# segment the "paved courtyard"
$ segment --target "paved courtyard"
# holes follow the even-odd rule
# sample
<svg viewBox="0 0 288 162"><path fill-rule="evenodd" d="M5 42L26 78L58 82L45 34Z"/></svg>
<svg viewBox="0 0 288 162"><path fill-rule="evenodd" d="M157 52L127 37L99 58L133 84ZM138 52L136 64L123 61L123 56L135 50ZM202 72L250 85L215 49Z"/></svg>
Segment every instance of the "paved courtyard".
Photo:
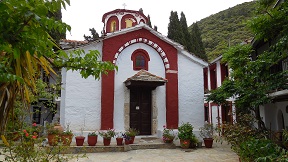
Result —
<svg viewBox="0 0 288 162"><path fill-rule="evenodd" d="M235 153L231 151L230 146L226 144L214 143L212 148L208 149L204 147L195 149L181 149L179 146L174 149L145 149L133 150L126 152L109 152L91 153L87 153L85 158L82 158L69 160L69 162L239 162L238 157ZM4 155L0 155L0 161L4 161Z"/></svg>
<svg viewBox="0 0 288 162"><path fill-rule="evenodd" d="M69 161L74 162L239 162L238 157L235 153L231 151L230 147L226 144L214 143L213 148L209 149L204 147L195 149L190 149L184 150L179 147L175 149L153 149L137 150L133 150L126 152L114 152L96 153L92 153L86 154L87 158L82 158Z"/></svg>

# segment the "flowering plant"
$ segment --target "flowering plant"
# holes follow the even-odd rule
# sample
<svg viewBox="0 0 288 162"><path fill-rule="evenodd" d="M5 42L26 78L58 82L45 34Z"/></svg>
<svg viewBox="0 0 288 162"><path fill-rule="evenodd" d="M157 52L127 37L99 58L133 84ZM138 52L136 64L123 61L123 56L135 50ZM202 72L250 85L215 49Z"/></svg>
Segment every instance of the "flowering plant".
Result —
<svg viewBox="0 0 288 162"><path fill-rule="evenodd" d="M173 129L170 129L166 128L165 124L163 127L163 133L162 138L164 142L171 141L172 140L173 141L175 137L175 135Z"/></svg>
<svg viewBox="0 0 288 162"><path fill-rule="evenodd" d="M34 123L33 122L32 127L28 127L22 131L23 133L24 140L25 139L29 140L30 139L34 139L38 138L38 135L41 130L41 128L36 125L38 124Z"/></svg>
<svg viewBox="0 0 288 162"><path fill-rule="evenodd" d="M126 131L125 132L126 135L131 137L134 136L138 135L139 133L140 132L136 129L134 128L130 128Z"/></svg>
<svg viewBox="0 0 288 162"><path fill-rule="evenodd" d="M115 130L114 129L110 129L110 127L108 130L99 132L99 135L103 137L104 138L110 139L114 137L116 134Z"/></svg>
<svg viewBox="0 0 288 162"><path fill-rule="evenodd" d="M129 141L131 137L124 133L122 135L124 140L128 140Z"/></svg>
<svg viewBox="0 0 288 162"><path fill-rule="evenodd" d="M184 140L181 144L182 149L184 146L184 148L187 147L189 147L187 146L191 144L189 142L185 140L185 142Z"/></svg>

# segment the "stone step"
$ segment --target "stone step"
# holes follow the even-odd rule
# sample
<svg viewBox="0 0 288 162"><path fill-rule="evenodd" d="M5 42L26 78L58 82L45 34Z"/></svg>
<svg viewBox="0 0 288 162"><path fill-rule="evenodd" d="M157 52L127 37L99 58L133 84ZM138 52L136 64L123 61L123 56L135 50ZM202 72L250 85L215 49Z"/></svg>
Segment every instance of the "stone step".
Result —
<svg viewBox="0 0 288 162"><path fill-rule="evenodd" d="M152 137L153 138L150 137L146 138L135 138L135 140L133 144L118 146L115 144L117 143L112 140L111 143L109 146L104 146L102 141L98 141L96 145L97 146L88 146L86 142L85 142L83 146L76 146L76 145L73 141L70 146L70 147L65 148L65 151L61 152L64 154L69 154L84 153L88 153L107 152L123 152L132 150L147 149L175 149L176 147L174 143L165 143L160 139ZM52 148L54 147L49 147Z"/></svg>

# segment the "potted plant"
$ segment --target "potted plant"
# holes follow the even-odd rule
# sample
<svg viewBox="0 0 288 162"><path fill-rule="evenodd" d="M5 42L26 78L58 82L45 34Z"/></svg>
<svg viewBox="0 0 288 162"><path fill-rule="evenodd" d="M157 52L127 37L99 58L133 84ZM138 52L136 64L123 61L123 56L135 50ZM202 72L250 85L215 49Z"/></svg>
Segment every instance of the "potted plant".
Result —
<svg viewBox="0 0 288 162"><path fill-rule="evenodd" d="M83 128L81 128L81 135L79 135L75 137L77 147L78 146L83 146L85 138L83 135Z"/></svg>
<svg viewBox="0 0 288 162"><path fill-rule="evenodd" d="M54 129L56 128L49 126L51 125L47 125L47 133L48 143L50 146L54 146L57 145L60 138L60 133L61 133L58 129Z"/></svg>
<svg viewBox="0 0 288 162"><path fill-rule="evenodd" d="M198 138L193 134L191 137L190 141L190 145L189 148L196 148L196 147L198 143Z"/></svg>
<svg viewBox="0 0 288 162"><path fill-rule="evenodd" d="M119 146L123 145L123 137L121 132L119 132L118 134L117 132L116 143L117 141L117 146Z"/></svg>
<svg viewBox="0 0 288 162"><path fill-rule="evenodd" d="M208 148L212 148L213 142L214 127L212 123L208 123L207 120L204 124L204 126L199 129L200 131L200 135L203 139L205 147Z"/></svg>
<svg viewBox="0 0 288 162"><path fill-rule="evenodd" d="M190 141L193 135L194 135L193 132L193 126L188 122L186 123L182 123L181 126L178 127L178 137L180 140L180 146L184 149L185 149L189 148L190 144Z"/></svg>
<svg viewBox="0 0 288 162"><path fill-rule="evenodd" d="M125 142L125 145L129 145L130 143L130 141L131 137L130 137L124 133L123 135L122 133L123 138Z"/></svg>
<svg viewBox="0 0 288 162"><path fill-rule="evenodd" d="M71 146L70 145L72 141L73 134L71 130L67 130L61 133L61 140L63 144L63 145L67 146Z"/></svg>
<svg viewBox="0 0 288 162"><path fill-rule="evenodd" d="M111 138L113 138L116 134L114 129L107 129L109 130L99 132L99 135L104 138L103 139L104 146L109 146L111 142Z"/></svg>
<svg viewBox="0 0 288 162"><path fill-rule="evenodd" d="M97 135L96 131L95 131L88 133L88 137L87 141L89 146L95 146L97 142L98 135Z"/></svg>
<svg viewBox="0 0 288 162"><path fill-rule="evenodd" d="M137 129L133 128L129 128L126 132L125 130L125 134L130 137L130 144L133 144L134 142L135 136L139 134L139 131Z"/></svg>
<svg viewBox="0 0 288 162"><path fill-rule="evenodd" d="M166 128L165 124L163 127L163 131L162 138L164 143L172 143L175 137L175 135L173 129L170 129Z"/></svg>

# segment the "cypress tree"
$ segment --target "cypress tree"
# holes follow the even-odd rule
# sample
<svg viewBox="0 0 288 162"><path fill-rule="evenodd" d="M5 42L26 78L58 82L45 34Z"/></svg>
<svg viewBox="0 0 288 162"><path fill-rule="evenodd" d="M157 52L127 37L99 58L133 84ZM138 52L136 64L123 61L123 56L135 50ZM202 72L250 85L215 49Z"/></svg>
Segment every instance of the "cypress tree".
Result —
<svg viewBox="0 0 288 162"><path fill-rule="evenodd" d="M188 30L186 18L184 13L182 12L181 11L180 23L181 29L183 33L184 37L183 42L181 43L185 48L187 50L190 52L191 52L192 45L191 38L190 34Z"/></svg>
<svg viewBox="0 0 288 162"><path fill-rule="evenodd" d="M147 16L148 20L147 25L151 28L152 28L151 19L150 20L150 15Z"/></svg>
<svg viewBox="0 0 288 162"><path fill-rule="evenodd" d="M208 60L207 55L206 55L202 40L201 35L201 33L197 23L193 23L192 25L191 36L192 45L191 52L192 52L199 57L205 60Z"/></svg>
<svg viewBox="0 0 288 162"><path fill-rule="evenodd" d="M170 19L170 21L168 25L168 33L167 37L183 45L184 40L184 36L182 31L181 29L180 22L178 16L177 11L173 12L172 10L170 16L169 21Z"/></svg>
<svg viewBox="0 0 288 162"><path fill-rule="evenodd" d="M92 36L86 36L84 33L84 36L83 36L85 40L87 40L89 42L97 40L99 38L99 34L96 32L95 28L89 28L89 32L90 31Z"/></svg>

